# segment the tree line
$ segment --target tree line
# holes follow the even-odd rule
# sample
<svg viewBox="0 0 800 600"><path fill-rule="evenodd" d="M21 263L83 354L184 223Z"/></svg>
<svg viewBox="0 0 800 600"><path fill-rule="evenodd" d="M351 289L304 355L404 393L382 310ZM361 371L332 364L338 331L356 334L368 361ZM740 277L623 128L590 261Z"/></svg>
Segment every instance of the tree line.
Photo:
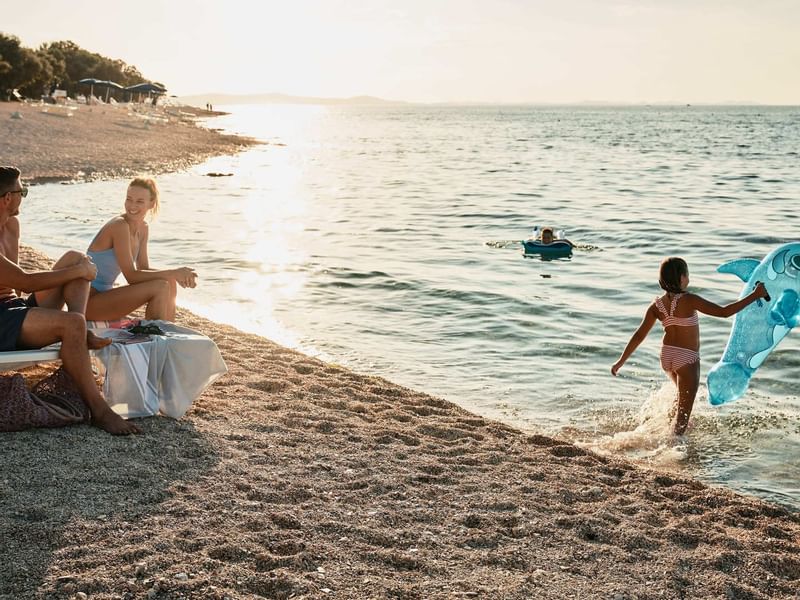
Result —
<svg viewBox="0 0 800 600"><path fill-rule="evenodd" d="M143 82L156 83L144 78L137 68L118 59L112 59L86 50L71 41L62 41L46 43L35 49L23 47L18 37L0 32L0 99L4 100L16 89L25 97L38 98L42 95L48 95L55 88L67 91L68 95L73 97L80 92L89 93L78 81L85 78L113 81L125 87Z"/></svg>

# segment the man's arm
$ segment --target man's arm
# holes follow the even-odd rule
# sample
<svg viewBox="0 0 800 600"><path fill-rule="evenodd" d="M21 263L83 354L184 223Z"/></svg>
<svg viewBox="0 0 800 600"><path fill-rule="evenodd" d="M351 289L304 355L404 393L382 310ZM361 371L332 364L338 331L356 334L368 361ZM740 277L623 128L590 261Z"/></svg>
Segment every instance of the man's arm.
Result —
<svg viewBox="0 0 800 600"><path fill-rule="evenodd" d="M62 286L71 281L77 279L93 280L96 274L96 267L88 257L76 265L57 270L28 273L23 270L15 263L0 254L0 287L5 287L30 293Z"/></svg>

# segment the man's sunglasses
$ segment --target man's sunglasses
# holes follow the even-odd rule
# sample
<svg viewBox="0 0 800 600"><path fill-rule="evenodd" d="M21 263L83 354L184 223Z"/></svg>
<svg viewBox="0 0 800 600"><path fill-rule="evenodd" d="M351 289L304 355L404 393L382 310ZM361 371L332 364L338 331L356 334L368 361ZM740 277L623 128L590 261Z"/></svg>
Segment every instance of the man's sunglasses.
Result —
<svg viewBox="0 0 800 600"><path fill-rule="evenodd" d="M8 191L3 195L8 194L12 194L16 193L20 194L22 198L28 197L27 196L28 192L28 188L26 187L22 187L21 189L17 190L12 190Z"/></svg>

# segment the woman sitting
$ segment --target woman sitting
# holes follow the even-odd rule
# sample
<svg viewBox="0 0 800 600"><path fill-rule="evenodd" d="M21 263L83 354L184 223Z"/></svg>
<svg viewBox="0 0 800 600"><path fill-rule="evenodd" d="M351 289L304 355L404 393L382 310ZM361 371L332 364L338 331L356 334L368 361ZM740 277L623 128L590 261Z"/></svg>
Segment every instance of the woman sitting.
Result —
<svg viewBox="0 0 800 600"><path fill-rule="evenodd" d="M125 202L125 212L107 222L99 231L89 246L87 253L97 267L97 275L92 285L86 311L87 320L115 320L123 318L141 306L146 305L145 318L173 321L175 317L177 286L195 288L197 275L193 268L186 267L164 270L150 269L147 247L149 231L145 219L148 214L156 215L159 207L158 189L154 180L145 178L136 178L129 185ZM120 273L124 275L128 285L112 286Z"/></svg>

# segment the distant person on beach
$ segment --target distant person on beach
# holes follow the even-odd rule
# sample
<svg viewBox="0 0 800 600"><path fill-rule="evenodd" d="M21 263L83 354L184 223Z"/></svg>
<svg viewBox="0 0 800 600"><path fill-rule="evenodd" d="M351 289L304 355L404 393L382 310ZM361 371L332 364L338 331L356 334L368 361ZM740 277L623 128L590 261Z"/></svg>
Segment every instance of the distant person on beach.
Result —
<svg viewBox="0 0 800 600"><path fill-rule="evenodd" d="M196 286L197 275L193 268L185 267L163 270L152 269L149 263L148 250L149 229L146 217L157 213L159 206L159 194L155 181L148 178L136 178L129 184L124 205L126 212L113 218L102 227L90 244L87 253L97 266L97 276L92 283L86 313L89 320L116 320L122 318L145 304L145 319L175 321L177 286L192 288ZM114 287L114 283L121 272L128 284Z"/></svg>
<svg viewBox="0 0 800 600"><path fill-rule="evenodd" d="M110 409L97 386L90 364L89 351L109 344L111 340L100 338L88 331L84 314L89 294L90 283L96 276L96 267L88 257L76 251L69 251L58 260L51 271L27 272L18 267L20 230L18 215L22 200L27 196L27 189L21 183L20 172L16 167L4 166L0 168L0 351L37 349L57 342L61 343L60 357L66 372L71 376L90 411L93 425L113 434L139 433L140 429L134 424L125 421ZM18 296L18 291L30 293L27 297Z"/></svg>
<svg viewBox="0 0 800 600"><path fill-rule="evenodd" d="M661 365L677 388L677 408L673 429L674 435L682 435L686 430L700 380L699 348L700 346L698 312L712 316L726 318L735 314L753 302L768 295L764 285L760 282L751 294L727 306L721 306L685 291L689 284L689 272L687 263L680 257L671 257L663 260L660 267L659 285L666 292L650 304L639 327L632 336L619 359L611 368L611 373L616 376L621 367L646 337L656 321L661 321L664 328L661 355Z"/></svg>

